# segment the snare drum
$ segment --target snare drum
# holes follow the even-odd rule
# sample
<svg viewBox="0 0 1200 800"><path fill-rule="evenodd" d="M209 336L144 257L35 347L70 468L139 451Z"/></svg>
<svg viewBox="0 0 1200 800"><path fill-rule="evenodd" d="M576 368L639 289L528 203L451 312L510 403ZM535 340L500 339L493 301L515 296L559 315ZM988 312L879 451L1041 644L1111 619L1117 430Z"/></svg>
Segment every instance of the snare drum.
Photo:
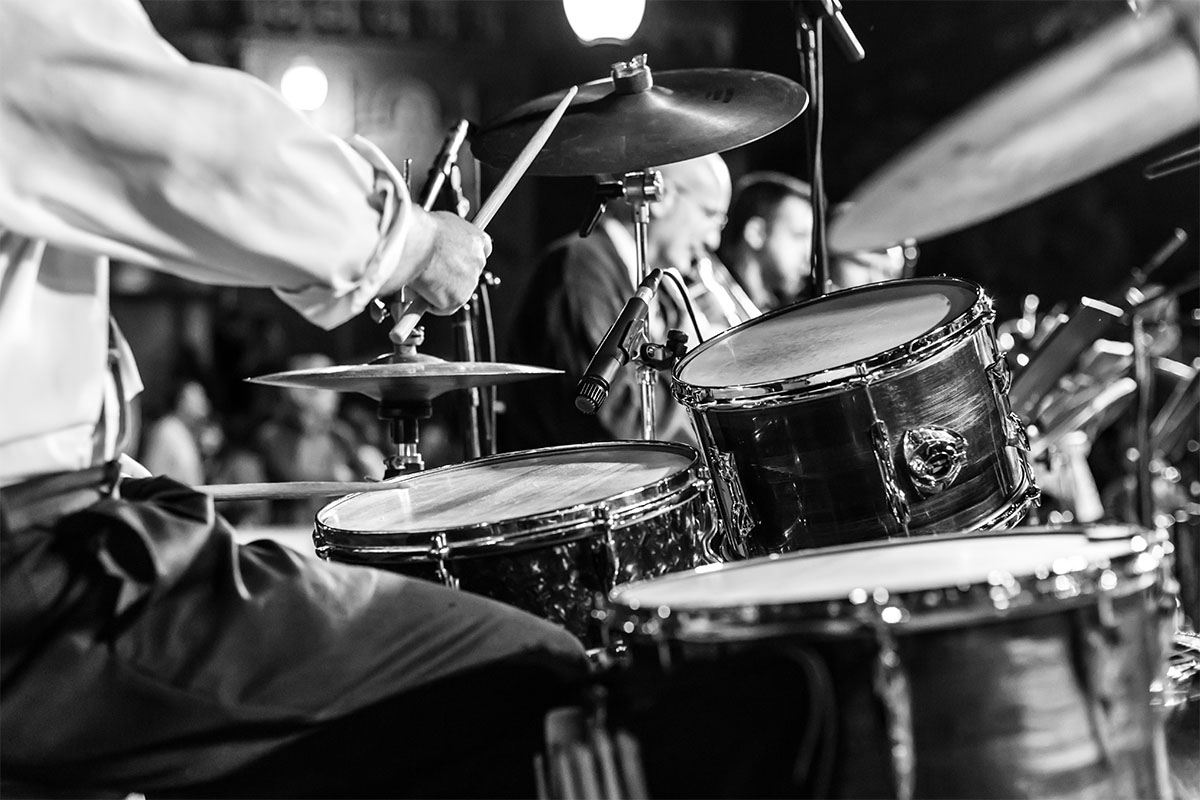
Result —
<svg viewBox="0 0 1200 800"><path fill-rule="evenodd" d="M591 613L596 598L621 583L707 564L715 520L697 452L688 446L661 442L617 442L549 448L499 455L397 478L397 490L354 494L330 503L317 514L314 537L317 553L330 560L371 565L432 580L500 600L565 626L589 644L598 643L598 624Z"/></svg>
<svg viewBox="0 0 1200 800"><path fill-rule="evenodd" d="M794 725L807 745L799 755L795 792L823 797L1155 798L1165 796L1163 722L1152 705L1152 685L1162 680L1171 629L1164 548L1135 528L1115 526L1085 530L1052 528L942 536L799 553L718 565L619 587L610 596L605 628L625 644L625 666L612 677L621 706L651 707L677 681L718 694L751 677L732 665L768 655L789 659L811 699L798 705ZM642 743L649 761L660 756L652 743ZM660 797L670 788L650 786Z"/></svg>
<svg viewBox="0 0 1200 800"><path fill-rule="evenodd" d="M977 285L950 278L900 280L840 291L767 314L716 336L683 357L674 374L673 393L690 411L708 465L727 533L726 556L736 558L903 536L1010 527L1018 522L1036 496L1023 424L1011 411L1008 400L1009 372L993 337L991 304Z"/></svg>

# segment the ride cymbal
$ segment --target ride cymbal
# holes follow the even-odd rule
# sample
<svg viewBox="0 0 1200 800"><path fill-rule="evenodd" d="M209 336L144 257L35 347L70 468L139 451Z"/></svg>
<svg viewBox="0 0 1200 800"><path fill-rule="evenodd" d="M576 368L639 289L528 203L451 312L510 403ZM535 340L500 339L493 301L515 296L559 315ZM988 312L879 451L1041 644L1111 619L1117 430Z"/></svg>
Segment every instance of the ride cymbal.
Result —
<svg viewBox="0 0 1200 800"><path fill-rule="evenodd" d="M757 71L728 69L695 69L651 73L641 60L614 66L613 77L583 84L553 133L528 170L529 174L545 176L576 176L625 173L670 164L745 145L771 133L800 116L808 102L807 92L798 84L780 75ZM566 93L567 89L528 102L484 125L472 138L472 151L480 161L500 168L508 165Z"/></svg>
<svg viewBox="0 0 1200 800"><path fill-rule="evenodd" d="M1183 20L1186 5L1159 4L1141 17L1123 17L1012 79L948 120L880 170L853 193L845 213L830 221L829 248L842 253L888 247L909 238L925 240L969 226L1023 205L1159 144L1200 122L1200 63L1192 37L1200 38L1200 22Z"/></svg>
<svg viewBox="0 0 1200 800"><path fill-rule="evenodd" d="M561 370L497 362L453 362L427 357L420 360L391 363L375 363L296 370L247 379L251 383L283 387L319 389L359 393L385 403L402 403L430 400L448 391L500 384L560 374Z"/></svg>

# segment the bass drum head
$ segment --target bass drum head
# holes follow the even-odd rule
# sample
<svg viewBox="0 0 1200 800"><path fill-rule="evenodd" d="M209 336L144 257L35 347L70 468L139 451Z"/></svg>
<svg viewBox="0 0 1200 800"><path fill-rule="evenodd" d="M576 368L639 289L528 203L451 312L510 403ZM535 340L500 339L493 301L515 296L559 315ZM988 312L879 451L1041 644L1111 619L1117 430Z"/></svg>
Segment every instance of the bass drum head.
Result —
<svg viewBox="0 0 1200 800"><path fill-rule="evenodd" d="M729 617L721 612L736 610L749 628L770 618L788 617L784 608L810 606L819 617L852 618L853 607L869 601L884 603L910 595L902 603L913 617L921 615L923 604L933 609L932 594L948 590L958 596L959 610L978 615L993 615L1001 605L991 587L1001 587L1007 594L1015 584L1041 582L1071 575L1053 592L1067 598L1078 580L1092 580L1099 571L1153 549L1146 533L1128 526L1100 526L1096 528L1027 528L1014 532L961 534L811 551L701 567L692 571L619 586L610 593L610 605L633 611L650 609L663 620L680 613L701 621L711 611L713 619ZM1104 589L1118 590L1115 584Z"/></svg>
<svg viewBox="0 0 1200 800"><path fill-rule="evenodd" d="M317 515L318 528L367 534L429 533L471 529L484 531L505 522L551 517L558 523L564 511L631 495L688 470L697 458L695 451L685 446L651 442L620 442L559 447L500 455L396 478L397 490L354 494L328 504ZM590 510L583 510L579 516L590 520Z"/></svg>
<svg viewBox="0 0 1200 800"><path fill-rule="evenodd" d="M699 346L683 359L675 373L679 383L701 388L753 385L813 375L832 369L849 366L898 349L967 313L979 298L979 289L971 283L947 278L899 280L843 290L779 310L739 325Z"/></svg>

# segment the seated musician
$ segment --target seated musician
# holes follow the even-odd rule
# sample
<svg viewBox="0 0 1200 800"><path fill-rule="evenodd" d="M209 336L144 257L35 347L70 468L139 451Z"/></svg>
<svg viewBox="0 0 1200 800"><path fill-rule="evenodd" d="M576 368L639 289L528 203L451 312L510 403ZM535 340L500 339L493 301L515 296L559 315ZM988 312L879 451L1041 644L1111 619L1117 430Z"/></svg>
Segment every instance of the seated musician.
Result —
<svg viewBox="0 0 1200 800"><path fill-rule="evenodd" d="M767 311L811 297L810 275L813 222L811 189L807 183L781 172L754 172L744 176L737 182L729 215L730 221L723 234L720 251L723 259L758 308Z"/></svg>
<svg viewBox="0 0 1200 800"><path fill-rule="evenodd" d="M7 385L0 400L0 766L7 795L18 785L55 793L143 792L155 796L533 796L532 762L546 709L572 697L588 666L583 646L557 626L491 600L370 568L327 563L266 541L240 546L207 496L165 477L127 478L118 460L122 403L140 386L125 343L108 325L108 257L210 283L269 286L316 325L332 328L356 315L372 298L409 287L446 315L468 300L492 246L487 235L453 215L417 209L391 163L368 143L346 144L318 131L256 79L238 71L190 64L157 35L137 0L5 0L0 5L0 368Z"/></svg>

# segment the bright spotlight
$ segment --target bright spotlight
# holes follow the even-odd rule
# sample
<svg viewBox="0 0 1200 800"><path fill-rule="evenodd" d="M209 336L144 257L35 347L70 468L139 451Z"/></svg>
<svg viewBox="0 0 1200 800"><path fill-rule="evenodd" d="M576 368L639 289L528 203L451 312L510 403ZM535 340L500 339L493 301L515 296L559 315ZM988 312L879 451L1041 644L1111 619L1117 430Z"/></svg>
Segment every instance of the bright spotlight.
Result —
<svg viewBox="0 0 1200 800"><path fill-rule="evenodd" d="M641 22L645 9L646 0L563 0L564 10L571 28L582 43L588 45L621 43L630 39L636 32Z"/></svg>
<svg viewBox="0 0 1200 800"><path fill-rule="evenodd" d="M315 111L323 105L328 95L328 79L323 70L309 59L298 59L285 70L280 82L280 90L287 102L295 108L302 111Z"/></svg>

